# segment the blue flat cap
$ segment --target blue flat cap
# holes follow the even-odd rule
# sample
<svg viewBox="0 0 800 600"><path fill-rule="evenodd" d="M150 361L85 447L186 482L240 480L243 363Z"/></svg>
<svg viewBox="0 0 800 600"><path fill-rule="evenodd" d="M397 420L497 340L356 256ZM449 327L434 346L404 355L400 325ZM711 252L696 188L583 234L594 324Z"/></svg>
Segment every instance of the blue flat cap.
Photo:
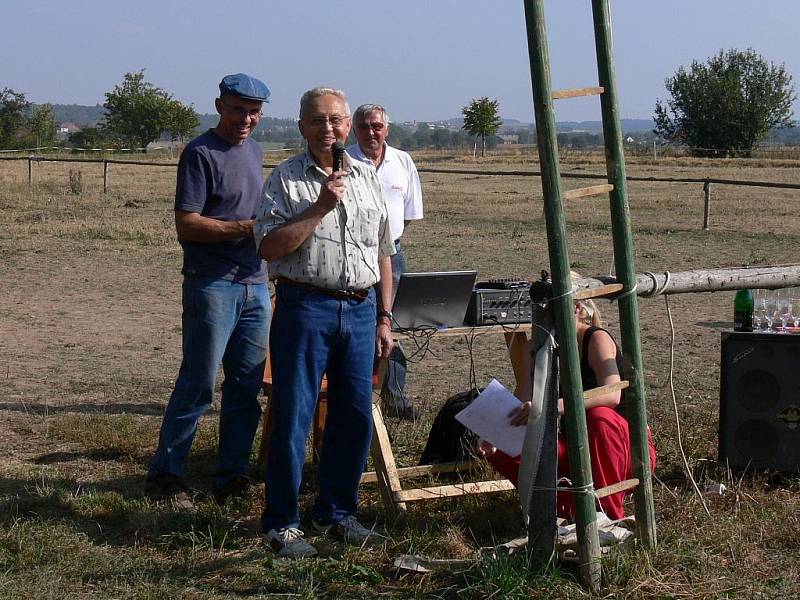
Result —
<svg viewBox="0 0 800 600"><path fill-rule="evenodd" d="M267 102L270 95L269 89L262 81L243 73L239 73L225 76L220 83L219 87L221 95L230 94L244 99L263 102Z"/></svg>

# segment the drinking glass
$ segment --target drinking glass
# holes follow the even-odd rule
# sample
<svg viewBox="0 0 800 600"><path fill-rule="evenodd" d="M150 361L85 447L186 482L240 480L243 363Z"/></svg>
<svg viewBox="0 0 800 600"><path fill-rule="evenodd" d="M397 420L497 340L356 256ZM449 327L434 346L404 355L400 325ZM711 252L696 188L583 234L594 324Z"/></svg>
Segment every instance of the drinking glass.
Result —
<svg viewBox="0 0 800 600"><path fill-rule="evenodd" d="M779 289L777 296L777 313L781 323L780 330L781 333L788 333L787 328L787 324L791 319L793 323L792 306L788 289Z"/></svg>
<svg viewBox="0 0 800 600"><path fill-rule="evenodd" d="M767 290L765 301L765 317L768 326L767 329L768 332L773 332L773 325L777 316L777 294L776 290Z"/></svg>
<svg viewBox="0 0 800 600"><path fill-rule="evenodd" d="M790 298L792 305L793 323L792 323L795 328L800 327L800 287L794 287L790 289Z"/></svg>
<svg viewBox="0 0 800 600"><path fill-rule="evenodd" d="M753 289L754 305L754 309L753 318L755 331L764 331L764 325L766 321L765 317L766 309L765 304L766 294L766 290L762 289Z"/></svg>

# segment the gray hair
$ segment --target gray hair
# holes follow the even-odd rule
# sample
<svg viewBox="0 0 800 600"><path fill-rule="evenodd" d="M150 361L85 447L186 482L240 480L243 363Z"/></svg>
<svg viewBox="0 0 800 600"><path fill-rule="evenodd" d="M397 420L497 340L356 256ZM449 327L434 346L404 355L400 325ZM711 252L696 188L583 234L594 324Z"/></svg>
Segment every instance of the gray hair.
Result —
<svg viewBox="0 0 800 600"><path fill-rule="evenodd" d="M370 113L375 112L380 113L384 123L388 125L390 120L389 116L384 107L378 104L366 103L368 104L363 104L357 108L353 116L354 122L363 122Z"/></svg>
<svg viewBox="0 0 800 600"><path fill-rule="evenodd" d="M302 96L300 102L300 108L299 117L302 119L310 103L316 98L327 95L332 95L337 97L343 102L348 118L350 115L350 109L344 90L323 86L319 86L306 91Z"/></svg>

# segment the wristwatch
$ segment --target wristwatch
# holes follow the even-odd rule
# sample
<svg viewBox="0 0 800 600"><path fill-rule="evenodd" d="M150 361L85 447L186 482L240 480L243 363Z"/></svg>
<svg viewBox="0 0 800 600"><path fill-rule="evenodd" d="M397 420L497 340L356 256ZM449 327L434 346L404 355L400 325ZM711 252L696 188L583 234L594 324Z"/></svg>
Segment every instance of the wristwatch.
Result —
<svg viewBox="0 0 800 600"><path fill-rule="evenodd" d="M393 316L391 312L390 311L382 310L378 310L376 315L378 320L382 318L388 318L388 319L390 323L391 324L393 320Z"/></svg>

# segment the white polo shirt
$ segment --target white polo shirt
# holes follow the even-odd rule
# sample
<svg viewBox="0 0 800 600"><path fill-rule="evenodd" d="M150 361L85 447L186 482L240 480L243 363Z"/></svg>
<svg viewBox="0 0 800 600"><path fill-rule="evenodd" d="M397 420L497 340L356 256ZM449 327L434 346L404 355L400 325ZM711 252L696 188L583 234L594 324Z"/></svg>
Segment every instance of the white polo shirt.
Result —
<svg viewBox="0 0 800 600"><path fill-rule="evenodd" d="M388 211L389 221L389 227L394 240L400 239L404 230L404 221L423 219L423 207L421 187L417 170L413 160L408 153L384 144L384 158L377 171L382 187ZM347 152L355 159L374 167L372 160L365 155L357 143L347 147Z"/></svg>

